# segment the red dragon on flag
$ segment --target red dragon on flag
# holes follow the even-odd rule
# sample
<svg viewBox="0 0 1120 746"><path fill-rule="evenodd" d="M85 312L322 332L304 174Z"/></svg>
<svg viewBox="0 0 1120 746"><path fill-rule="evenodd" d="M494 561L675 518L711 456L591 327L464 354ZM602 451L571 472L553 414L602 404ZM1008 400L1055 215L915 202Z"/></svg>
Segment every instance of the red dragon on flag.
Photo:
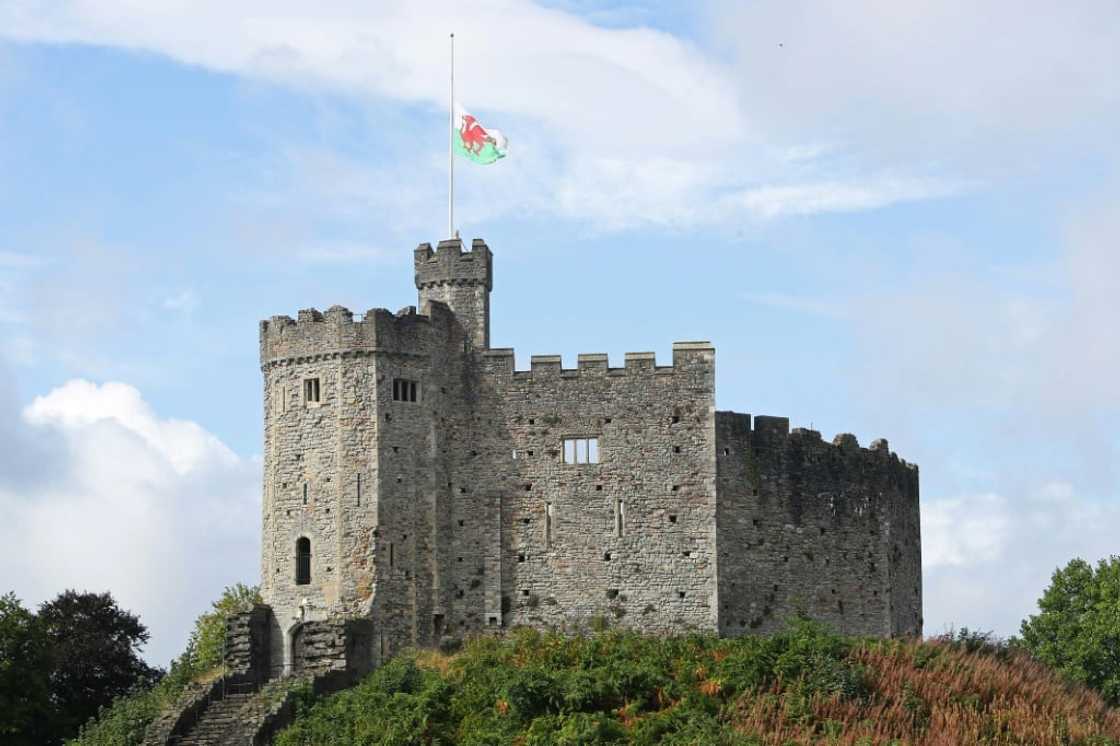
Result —
<svg viewBox="0 0 1120 746"><path fill-rule="evenodd" d="M503 134L497 130L484 128L474 116L457 106L456 111L456 118L458 125L455 131L454 145L457 152L472 161L483 164L492 163L506 156L507 141Z"/></svg>

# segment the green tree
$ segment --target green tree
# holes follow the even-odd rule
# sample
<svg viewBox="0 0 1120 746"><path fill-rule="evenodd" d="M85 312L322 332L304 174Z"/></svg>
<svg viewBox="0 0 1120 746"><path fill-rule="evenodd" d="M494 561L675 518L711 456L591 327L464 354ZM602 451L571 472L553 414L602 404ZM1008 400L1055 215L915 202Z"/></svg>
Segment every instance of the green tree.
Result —
<svg viewBox="0 0 1120 746"><path fill-rule="evenodd" d="M188 645L188 654L190 658L190 667L195 674L201 674L211 670L222 663L224 646L226 619L232 614L248 610L254 605L262 602L258 587L236 583L235 585L226 587L218 600L213 602L211 611L204 613L197 618Z"/></svg>
<svg viewBox="0 0 1120 746"><path fill-rule="evenodd" d="M1120 557L1113 556L1099 562L1095 570L1090 564L1080 559L1074 559L1065 568L1054 571L1051 583L1038 602L1040 613L1030 617L1021 624L1022 643L1034 656L1072 678L1098 690L1111 705L1120 705Z"/></svg>
<svg viewBox="0 0 1120 746"><path fill-rule="evenodd" d="M12 592L0 597L0 742L18 746L44 743L43 731L50 719L50 702L48 686L49 660L49 643L44 629L34 614L23 606Z"/></svg>
<svg viewBox="0 0 1120 746"><path fill-rule="evenodd" d="M118 697L154 684L162 672L149 666L140 658L140 650L149 638L149 632L136 615L120 608L110 594L80 593L68 589L51 601L41 604L38 615L51 647L50 692L55 714L54 720L56 738L70 738L77 734L79 727Z"/></svg>
<svg viewBox="0 0 1120 746"><path fill-rule="evenodd" d="M185 650L177 659L173 660L167 673L154 687L116 699L112 706L101 711L96 720L86 723L78 739L70 742L70 746L138 746L143 740L146 728L161 711L173 705L188 685L211 675L222 660L226 616L246 609L261 601L258 588L236 584L225 589L219 599L211 604L211 611L201 614L197 619Z"/></svg>

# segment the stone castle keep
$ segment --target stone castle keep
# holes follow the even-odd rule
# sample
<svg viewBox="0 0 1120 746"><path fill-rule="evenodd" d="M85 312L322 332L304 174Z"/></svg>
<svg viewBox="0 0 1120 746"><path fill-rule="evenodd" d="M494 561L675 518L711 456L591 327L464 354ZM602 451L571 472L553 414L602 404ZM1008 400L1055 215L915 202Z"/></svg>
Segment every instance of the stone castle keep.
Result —
<svg viewBox="0 0 1120 746"><path fill-rule="evenodd" d="M468 252L458 239L417 247L414 258L418 305L397 312L374 308L359 320L344 307L273 317L259 326L265 412L262 590L266 605L238 622L245 631L244 666L276 675L304 670L365 670L405 647L437 645L441 640L521 625L575 630L602 616L614 624L662 634L696 629L727 636L774 631L796 612L822 620L843 633L888 636L920 634L922 628L918 469L891 453L884 439L863 448L847 433L827 443L815 430L789 429L788 419L715 411L715 349L708 342L676 342L670 365L659 365L652 353L628 353L619 368L601 354L579 354L576 368L564 368L560 356L533 355L529 370L515 370L514 350L490 347L491 251L477 238Z"/></svg>

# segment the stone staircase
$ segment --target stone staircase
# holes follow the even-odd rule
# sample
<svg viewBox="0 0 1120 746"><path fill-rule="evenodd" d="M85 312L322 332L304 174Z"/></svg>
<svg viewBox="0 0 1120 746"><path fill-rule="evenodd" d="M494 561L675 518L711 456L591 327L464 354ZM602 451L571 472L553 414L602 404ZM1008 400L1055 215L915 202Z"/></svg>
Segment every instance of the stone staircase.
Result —
<svg viewBox="0 0 1120 746"><path fill-rule="evenodd" d="M224 670L221 678L190 685L172 706L155 718L146 729L143 746L267 746L276 732L292 722L297 703L303 697L315 698L354 685L363 673L369 670L372 630L368 621L341 617L302 623L296 652L296 674L277 677L280 671L270 668L269 625L271 611L267 606L258 605L229 616L226 621L226 644L223 657Z"/></svg>
<svg viewBox="0 0 1120 746"><path fill-rule="evenodd" d="M198 690L184 698L182 705L151 724L144 740L144 746L259 746L270 743L273 734L280 728L289 723L294 713L292 695L303 686L315 687L316 680L306 677L292 677L271 682L257 690L228 691L219 682L205 690Z"/></svg>
<svg viewBox="0 0 1120 746"><path fill-rule="evenodd" d="M246 694L230 694L219 700L212 700L190 730L185 734L170 741L176 746L223 746L246 742L234 740L247 723L245 717L251 714L247 712L242 714L257 695L252 693Z"/></svg>

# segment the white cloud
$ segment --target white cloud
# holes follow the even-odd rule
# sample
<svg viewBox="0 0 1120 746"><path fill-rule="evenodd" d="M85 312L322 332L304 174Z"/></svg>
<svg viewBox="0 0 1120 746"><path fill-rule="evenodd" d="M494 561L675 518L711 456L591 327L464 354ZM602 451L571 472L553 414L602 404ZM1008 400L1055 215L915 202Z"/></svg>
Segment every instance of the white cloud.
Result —
<svg viewBox="0 0 1120 746"><path fill-rule="evenodd" d="M832 318L845 318L849 316L848 308L845 303L833 299L823 298L813 296L774 292L743 293L743 299L754 304L776 309Z"/></svg>
<svg viewBox="0 0 1120 746"><path fill-rule="evenodd" d="M840 156L859 144L827 129L791 138L785 122L765 122L755 102L787 95L762 65L747 72L756 85L745 93L741 86L744 71L695 44L653 28L603 28L575 15L522 0L486 0L468 5L446 2L394 4L266 2L119 3L98 0L30 1L0 9L0 35L28 41L106 45L157 52L191 65L308 88L325 88L430 107L433 128L439 127L446 98L448 65L447 31L457 33L457 89L463 102L512 136L512 157L495 168L499 177L481 176L488 199L478 214L520 214L526 209L580 220L614 231L645 224L662 227L739 226L746 220L879 208L899 202L935 198L956 190L956 182L925 174L935 168L910 159L890 169ZM414 139L407 160L373 168L337 154L288 153L311 181L280 192L318 189L324 210L392 214L395 222L428 222L441 194L440 163L416 163ZM762 47L770 30L723 8L720 14L744 44ZM864 8L870 26L881 22L886 8ZM918 175L884 179L882 172L918 169Z"/></svg>
<svg viewBox="0 0 1120 746"><path fill-rule="evenodd" d="M230 4L209 0L201 2L126 3L89 0L32 2L10 5L0 15L0 26L7 37L32 41L81 42L144 49L217 70L335 88L439 106L446 105L449 55L448 31L457 32L457 82L464 101L479 109L490 108L549 119L557 129L579 139L582 146L594 143L635 151L654 144L710 148L714 142L737 141L745 125L727 75L712 61L669 34L648 29L605 30L566 13L515 0L485 0L468 6L452 2L395 4L329 3L312 7L294 0ZM632 112L626 123L614 118L621 111ZM645 123L640 129L632 126L637 116Z"/></svg>
<svg viewBox="0 0 1120 746"><path fill-rule="evenodd" d="M161 304L164 309L189 314L198 306L198 298L196 293L192 289L188 288L173 294L165 298Z"/></svg>
<svg viewBox="0 0 1120 746"><path fill-rule="evenodd" d="M35 460L35 466L13 481L14 464L6 464L0 476L0 541L4 546L11 587L29 604L45 600L67 588L111 591L121 605L138 613L153 635L146 655L153 661L162 664L181 651L192 621L228 583L257 581L259 534L259 463L241 458L196 423L158 417L135 388L121 383L96 384L75 379L34 400L14 423L15 412L0 412L8 441L17 446L3 454L5 459Z"/></svg>
<svg viewBox="0 0 1120 746"><path fill-rule="evenodd" d="M1007 499L995 494L980 494L960 498L926 501L921 506L923 566L928 570L946 566L968 566L1000 559L1007 546L1009 526Z"/></svg>
<svg viewBox="0 0 1120 746"><path fill-rule="evenodd" d="M1052 572L1078 556L1091 562L1120 552L1115 541L1115 527L1120 524L1120 503L1104 502L1077 496L1074 485L1064 482L1043 483L1026 495L1014 498L988 493L925 501L922 506L922 527L926 634L937 634L952 627L992 630L1003 636L1017 633L1020 621L1037 611L1036 601L1049 584Z"/></svg>
<svg viewBox="0 0 1120 746"><path fill-rule="evenodd" d="M1115 422L1120 412L1120 389L1114 383L1120 366L1120 337L1113 329L1120 289L1120 217L1112 209L1087 207L1072 217L1056 257L1016 265L1023 278L1011 283L982 256L969 256L969 247L919 246L910 278L893 277L891 289L846 299L854 319L860 365L851 370L853 402L877 409L884 428L920 442L931 418L951 411L958 426L975 412L975 426L964 428L964 437L1000 439L986 459L992 480L1016 492L1035 481L1058 479L1080 483L1092 496L1120 499L1120 477ZM910 456L925 466L949 467L944 460L934 465L919 452ZM1045 455L1043 459L1028 457L1037 451Z"/></svg>
<svg viewBox="0 0 1120 746"><path fill-rule="evenodd" d="M1097 132L1099 140L1078 145L1116 150L1107 133L1115 127L1120 91L1103 71L1120 68L1120 15L1110 0L1025 4L1011 0L912 0L902 3L883 0L791 0L779 3L751 3L717 0L709 5L710 30L732 59L745 108L769 132L845 143L877 157L926 157L957 162L977 158L972 168L985 169L995 161L1020 167L1037 162L1039 153L1021 149L1039 135Z"/></svg>
<svg viewBox="0 0 1120 746"><path fill-rule="evenodd" d="M962 186L930 181L882 179L874 182L849 184L835 182L764 186L747 190L728 198L729 203L738 204L757 217L768 219L793 215L862 211L885 207L896 203L918 201L946 197L962 191Z"/></svg>

